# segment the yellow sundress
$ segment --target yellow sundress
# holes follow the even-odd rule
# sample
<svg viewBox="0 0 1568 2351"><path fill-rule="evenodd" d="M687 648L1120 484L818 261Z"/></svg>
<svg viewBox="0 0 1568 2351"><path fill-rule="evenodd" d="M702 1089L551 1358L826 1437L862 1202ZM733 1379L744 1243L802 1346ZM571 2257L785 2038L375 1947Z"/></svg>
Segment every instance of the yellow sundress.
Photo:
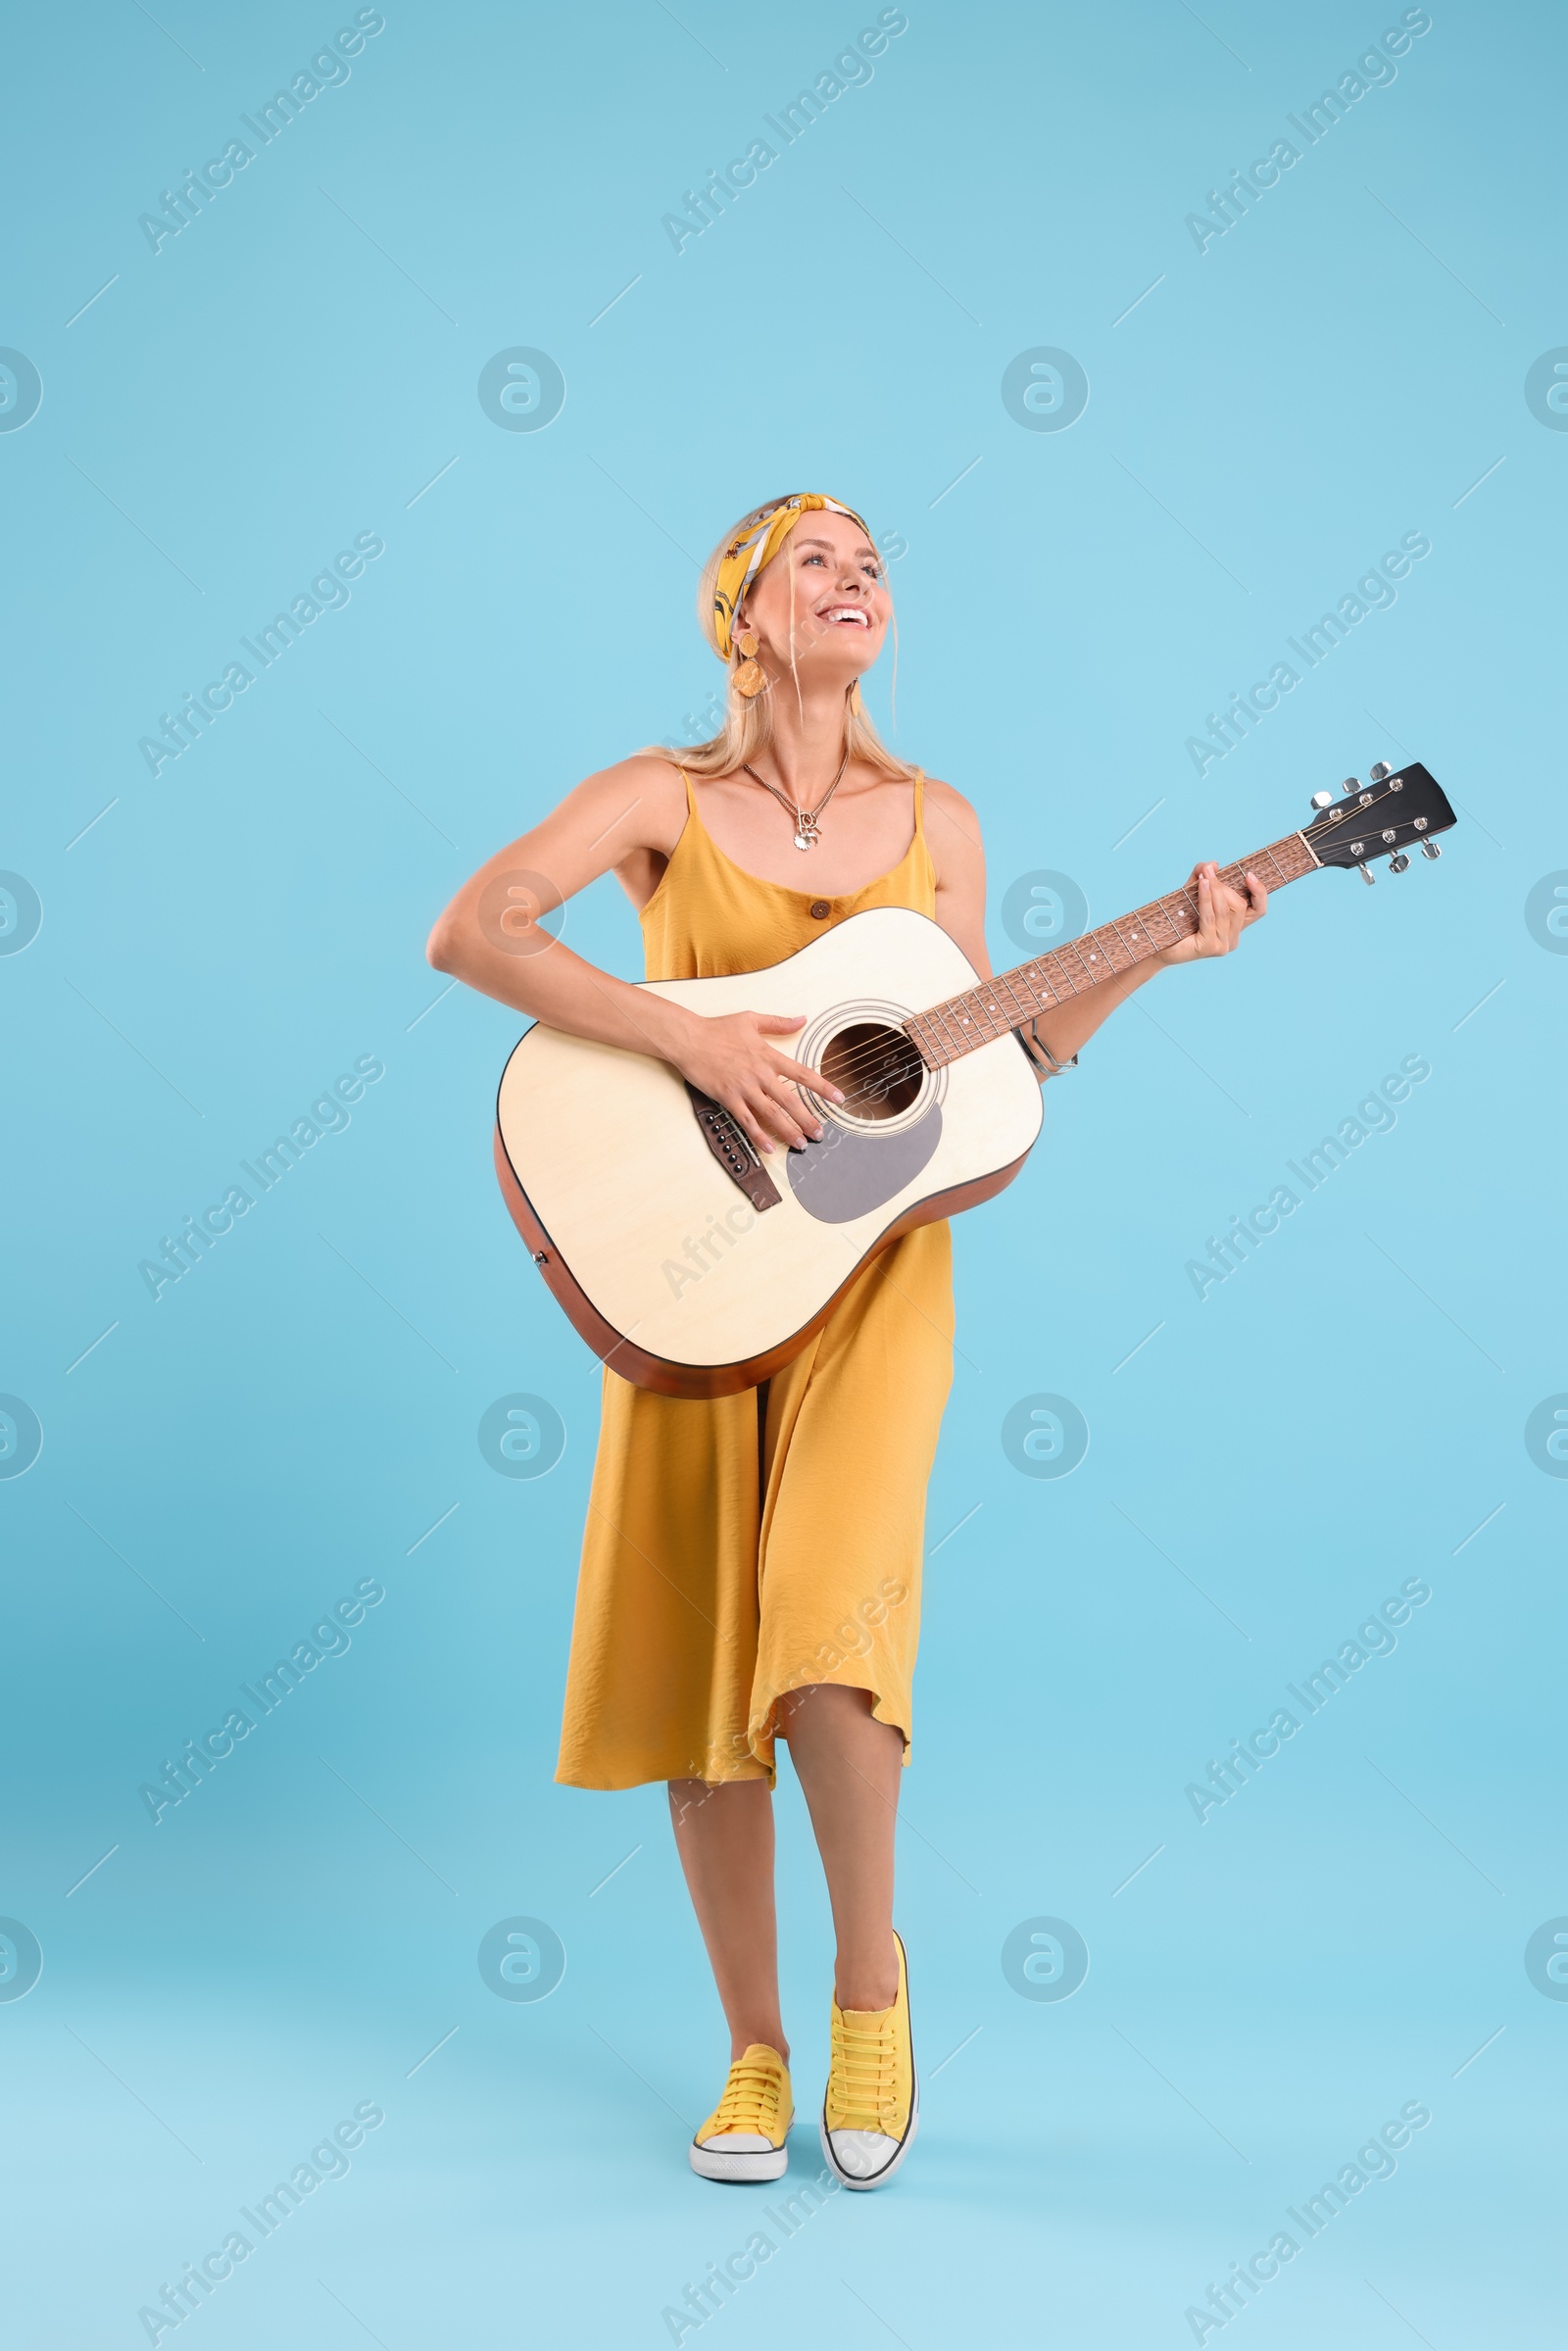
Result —
<svg viewBox="0 0 1568 2351"><path fill-rule="evenodd" d="M952 1377L953 1307L950 1228L944 1221L907 1233L872 1260L803 1351L760 1388L710 1400L670 1399L603 1371L602 1424L586 1518L556 1780L608 1790L664 1779L774 1779L775 1709L781 1694L808 1683L836 1683L870 1690L876 1719L899 1727L908 1762L927 1483ZM912 842L898 865L855 894L832 898L761 880L735 864L710 837L685 775L689 818L642 919L647 977L730 975L777 963L852 913L892 905L935 915L936 875L923 829L923 778L914 778Z"/></svg>

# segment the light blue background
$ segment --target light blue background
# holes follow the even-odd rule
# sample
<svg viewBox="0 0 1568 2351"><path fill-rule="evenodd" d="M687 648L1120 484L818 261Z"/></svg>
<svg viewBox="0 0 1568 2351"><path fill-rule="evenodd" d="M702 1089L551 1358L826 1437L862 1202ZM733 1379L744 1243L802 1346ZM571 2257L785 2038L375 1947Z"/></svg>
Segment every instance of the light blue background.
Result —
<svg viewBox="0 0 1568 2351"><path fill-rule="evenodd" d="M1560 1299L1561 960L1526 931L1526 893L1568 858L1560 782L1563 483L1568 442L1526 408L1526 368L1568 338L1561 270L1561 12L1442 4L1397 70L1201 256L1183 220L1400 16L1397 8L917 6L876 66L679 256L660 222L877 12L410 5L182 234L153 254L136 222L353 13L92 4L16 29L7 125L14 220L0 337L41 370L42 409L1 443L11 667L3 863L39 892L42 931L1 965L10 1244L1 1382L42 1419L41 1458L1 1492L10 1692L4 1910L42 1940L42 1981L0 2014L9 2138L7 2334L35 2351L145 2341L136 2314L365 2099L386 2123L188 2323L211 2347L666 2343L661 2311L763 2223L687 2173L684 2141L719 2087L724 2041L657 1788L612 1797L551 1785L598 1373L525 1261L489 1167L492 1085L520 1023L424 967L425 929L459 879L596 764L695 726L720 676L691 618L695 562L740 509L793 486L830 489L900 538L897 747L970 794L985 819L995 906L1022 872L1066 871L1100 919L1301 822L1308 794L1378 759L1424 758L1462 809L1444 860L1369 890L1337 873L1292 888L1235 961L1159 978L1049 1092L1046 1138L1019 1183L956 1228L961 1355L938 1462L900 1896L926 2083L921 2145L889 2194L832 2200L702 2331L703 2342L1185 2344L1185 2313L1411 2099L1432 2124L1259 2297L1244 2327L1258 2347L1546 2344L1568 2012L1526 1980L1525 1939L1568 1905L1556 1826L1563 1486L1526 1455L1526 1415L1568 1383ZM387 1593L336 1657L155 1829L136 1790L364 1577ZM1411 1575L1433 1598L1248 1788L1200 1826L1182 1790ZM1244 1269L1200 1301L1183 1266L1408 1053L1433 1074ZM794 2182L814 2175L831 1942L819 1872L789 1775L780 1796L784 1973L802 2110ZM1183 742L1408 530L1432 555L1201 783ZM156 782L136 743L362 531L386 554ZM156 1305L136 1266L362 1054L385 1078ZM1007 1934L1042 1914L1070 1921L1092 1953L1087 1983L1063 2004L1018 1998L1000 1966ZM492 1997L475 1965L481 1935L519 1913L561 1935L565 1980L539 2005ZM549 352L568 388L548 431L501 432L475 397L485 361L514 344ZM1007 362L1039 344L1072 352L1092 389L1070 431L1022 431L999 396ZM1001 1450L1004 1414L1037 1391L1071 1398L1092 1440L1069 1479L1022 1478ZM496 1476L475 1440L482 1413L514 1391L553 1402L567 1445L543 1480ZM636 922L608 880L569 910L576 945L635 975Z"/></svg>

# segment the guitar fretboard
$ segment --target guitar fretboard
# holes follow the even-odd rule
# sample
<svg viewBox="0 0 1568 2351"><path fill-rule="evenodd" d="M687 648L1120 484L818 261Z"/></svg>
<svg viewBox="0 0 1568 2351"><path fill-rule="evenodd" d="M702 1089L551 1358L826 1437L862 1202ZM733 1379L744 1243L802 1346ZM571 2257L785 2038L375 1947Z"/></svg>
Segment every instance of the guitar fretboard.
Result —
<svg viewBox="0 0 1568 2351"><path fill-rule="evenodd" d="M1196 893L1184 887L906 1020L903 1025L928 1067L938 1068L1028 1022L1032 1018L1160 953L1200 927ZM1283 838L1251 857L1220 869L1220 878L1245 894L1244 872L1252 869L1270 890L1314 870L1319 862L1298 831Z"/></svg>

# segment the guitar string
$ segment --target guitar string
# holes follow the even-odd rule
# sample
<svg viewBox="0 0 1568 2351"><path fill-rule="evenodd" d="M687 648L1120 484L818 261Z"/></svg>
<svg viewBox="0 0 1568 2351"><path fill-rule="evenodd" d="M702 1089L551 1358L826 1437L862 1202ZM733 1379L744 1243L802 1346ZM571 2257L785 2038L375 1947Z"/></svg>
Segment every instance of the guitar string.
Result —
<svg viewBox="0 0 1568 2351"><path fill-rule="evenodd" d="M879 1063L885 1064L890 1051L886 1045L875 1044L855 1049L840 1067L845 1077L856 1079L868 1078ZM1172 920L1166 910L1169 902L1178 901L1189 910L1196 925L1198 914L1187 888L1183 886L1148 904L1170 922ZM899 1069L891 1071L881 1088L873 1085L852 1094L847 1093L845 1102L838 1107L849 1107L855 1102L884 1098L889 1085L897 1081ZM929 1018L932 1014L942 1012L948 1004L957 1003L974 994L975 990L963 991L958 998L946 1000L910 1017L921 1019ZM1097 931L1087 936L1097 936L1102 931L1116 931L1117 923L1130 921L1134 915L1147 914L1146 907L1139 907L1105 925L1097 926ZM1365 804L1367 813L1394 796L1389 788L1375 788L1374 797ZM1064 954L1068 947L1076 947L1078 942L1066 942L1062 949L1048 951L1048 955L1037 959L1042 962ZM1080 993L1087 993L1087 990L1072 990L1067 997L1058 996L1054 1004L1045 1006L1047 1010L1054 1009ZM1222 873L1245 871L1244 861L1239 860L1221 869ZM1258 859L1272 855L1278 844L1270 844L1266 849L1254 854ZM1024 1020L1039 1015L1027 1014L1017 1022L1010 1022L1006 1025L1013 1030L1022 1026ZM1302 839L1307 828L1294 835L1283 836L1282 840ZM1289 880L1303 877L1299 875L1288 875L1274 887L1283 887ZM980 988L999 985L997 980L977 983ZM1135 958L1135 964L1122 967L1134 968L1136 962L1152 959L1147 956ZM911 1074L909 1063L902 1064L905 1074ZM1011 978L1010 972L999 976L1004 983ZM1178 937L1192 935L1188 932L1178 931ZM1020 970L1027 970L1029 965L1013 967ZM1107 976L1115 976L1115 966ZM802 1090L797 1080L797 1091Z"/></svg>
<svg viewBox="0 0 1568 2351"><path fill-rule="evenodd" d="M888 1058L889 1048L881 1043L855 1048L840 1066L840 1073L847 1078L858 1078L868 1076L877 1063ZM1195 925L1198 918L1196 908L1191 907L1191 903L1185 888L1166 894L1165 899L1150 902L1159 914L1164 914L1179 938L1191 934L1180 930L1165 911L1167 900L1180 900L1189 906ZM961 998L945 1000L941 1004L926 1008L924 1012L910 1016L919 1019L924 1019L944 1009L946 1004L962 1001L966 997L976 992L972 990L963 992ZM1065 995L1056 996L1054 1003L1045 1006L1046 1011L1056 1008L1064 1003L1071 1001L1076 994L1089 992L1085 990L1074 990ZM995 987L1011 979L1011 972L1003 974L989 982L982 981L977 985L982 988L988 986ZM1050 956L1062 955L1068 946L1077 946L1078 942L1066 942L1061 950L1048 951L1048 955L1036 959L1040 962L1048 960ZM1026 1020L1038 1016L1032 1012L1021 1016L1020 1020L1007 1024L1012 1028L1021 1027ZM868 1095L864 1094L847 1098L846 1103L838 1106L847 1106L850 1100L870 1099ZM1137 914L1144 914L1147 909L1140 907L1132 911ZM1118 919L1125 922L1133 918L1130 913ZM1115 928L1114 924L1099 926L1102 930ZM1014 967L1020 970L1027 970L1029 965ZM1135 961L1149 960L1149 957L1138 957ZM907 1031L900 1031L904 1036L907 1039ZM1270 853L1260 851L1259 856ZM1298 877L1288 875L1287 880ZM1099 936L1097 931L1089 936ZM910 1065L904 1063L906 1070ZM1285 886L1280 882L1276 887ZM1097 980L1093 985L1101 984ZM912 1046L913 1040L907 1040Z"/></svg>
<svg viewBox="0 0 1568 2351"><path fill-rule="evenodd" d="M889 1048L882 1043L855 1048L840 1066L841 1074L847 1077L864 1076L879 1061L887 1057ZM944 1000L922 1012L909 1016L916 1019L926 1019L943 1010L947 1004L959 1002L976 991L963 991L959 998ZM1071 1001L1072 997L1088 990L1073 990L1064 995L1057 995L1054 1003L1045 1006L1047 1010L1058 1008L1061 1004ZM1004 973L990 982L980 981L977 987L996 986L1010 979L1011 973ZM1060 955L1064 950L1048 951L1048 956L1037 957L1037 962L1044 962L1052 955ZM1022 1025L1024 1021L1037 1015L1030 1013L1022 1015L1019 1021L1007 1025L1014 1027ZM1186 893L1178 891L1166 895L1172 898L1183 898ZM1163 913L1164 909L1163 902L1151 902ZM906 1029L900 1032L911 1046L914 1040L907 1038ZM1076 942L1066 942L1063 946L1074 946ZM1178 931L1178 937L1190 934ZM1025 965L1015 968L1026 969L1030 967ZM1173 921L1170 927L1177 929ZM1197 918L1195 909L1194 916L1195 923ZM1139 908L1141 914L1145 909Z"/></svg>
<svg viewBox="0 0 1568 2351"><path fill-rule="evenodd" d="M897 1044L874 1043L854 1049L840 1065L838 1075L856 1081L870 1077L879 1064L885 1064L898 1050ZM912 1065L906 1060L899 1066L890 1071L885 1082L880 1088L873 1084L853 1093L847 1093L844 1102L834 1106L847 1109L856 1102L873 1099L884 1098L888 1089L901 1074L912 1074ZM1044 1010L1052 1010L1070 1001L1079 993L1088 993L1088 990L1074 990L1065 995L1056 995L1053 1003L1044 1006ZM910 1017L923 1019L943 1010L946 1004L962 1001L961 997L957 999L943 1000L943 1004L927 1007L925 1012ZM919 1059L918 1049L907 1035L906 1029L901 1029L898 1033L915 1051L917 1066L924 1068L925 1064ZM1033 1013L1025 1013L1016 1021L1007 1023L1008 1028L1016 1029L1024 1025L1026 1021L1039 1015ZM1171 898L1185 900L1186 892L1178 891L1166 895ZM1164 901L1150 902L1156 906L1160 912L1164 913ZM1191 935L1178 929L1173 920L1170 927L1177 932L1178 937ZM979 983L979 987L998 986L997 980ZM1009 980L1010 974L1000 975L1003 981ZM797 1091L806 1091L797 1080ZM1064 951L1058 950L1049 952L1054 955ZM971 995L975 991L965 991L964 996ZM1194 922L1196 926L1197 914L1194 909ZM824 1067L822 1075L830 1075ZM1147 956L1135 960L1149 960ZM1037 960L1043 961L1048 958L1042 957ZM1142 913L1144 909L1139 907L1138 912ZM1065 945L1076 945L1073 941ZM1029 966L1019 966L1020 970ZM829 1082L835 1081L829 1076ZM996 1041L988 1038L987 1042Z"/></svg>

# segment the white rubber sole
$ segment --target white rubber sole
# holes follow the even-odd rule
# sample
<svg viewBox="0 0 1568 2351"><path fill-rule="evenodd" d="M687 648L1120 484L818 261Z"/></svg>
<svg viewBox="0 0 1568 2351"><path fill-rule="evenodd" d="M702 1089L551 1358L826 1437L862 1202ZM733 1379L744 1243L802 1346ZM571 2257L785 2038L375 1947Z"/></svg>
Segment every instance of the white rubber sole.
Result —
<svg viewBox="0 0 1568 2351"><path fill-rule="evenodd" d="M788 2167L788 2138L777 2150L755 2151L708 2150L694 2141L689 2150L690 2167L699 2176L711 2180L728 2183L767 2182L783 2177Z"/></svg>

